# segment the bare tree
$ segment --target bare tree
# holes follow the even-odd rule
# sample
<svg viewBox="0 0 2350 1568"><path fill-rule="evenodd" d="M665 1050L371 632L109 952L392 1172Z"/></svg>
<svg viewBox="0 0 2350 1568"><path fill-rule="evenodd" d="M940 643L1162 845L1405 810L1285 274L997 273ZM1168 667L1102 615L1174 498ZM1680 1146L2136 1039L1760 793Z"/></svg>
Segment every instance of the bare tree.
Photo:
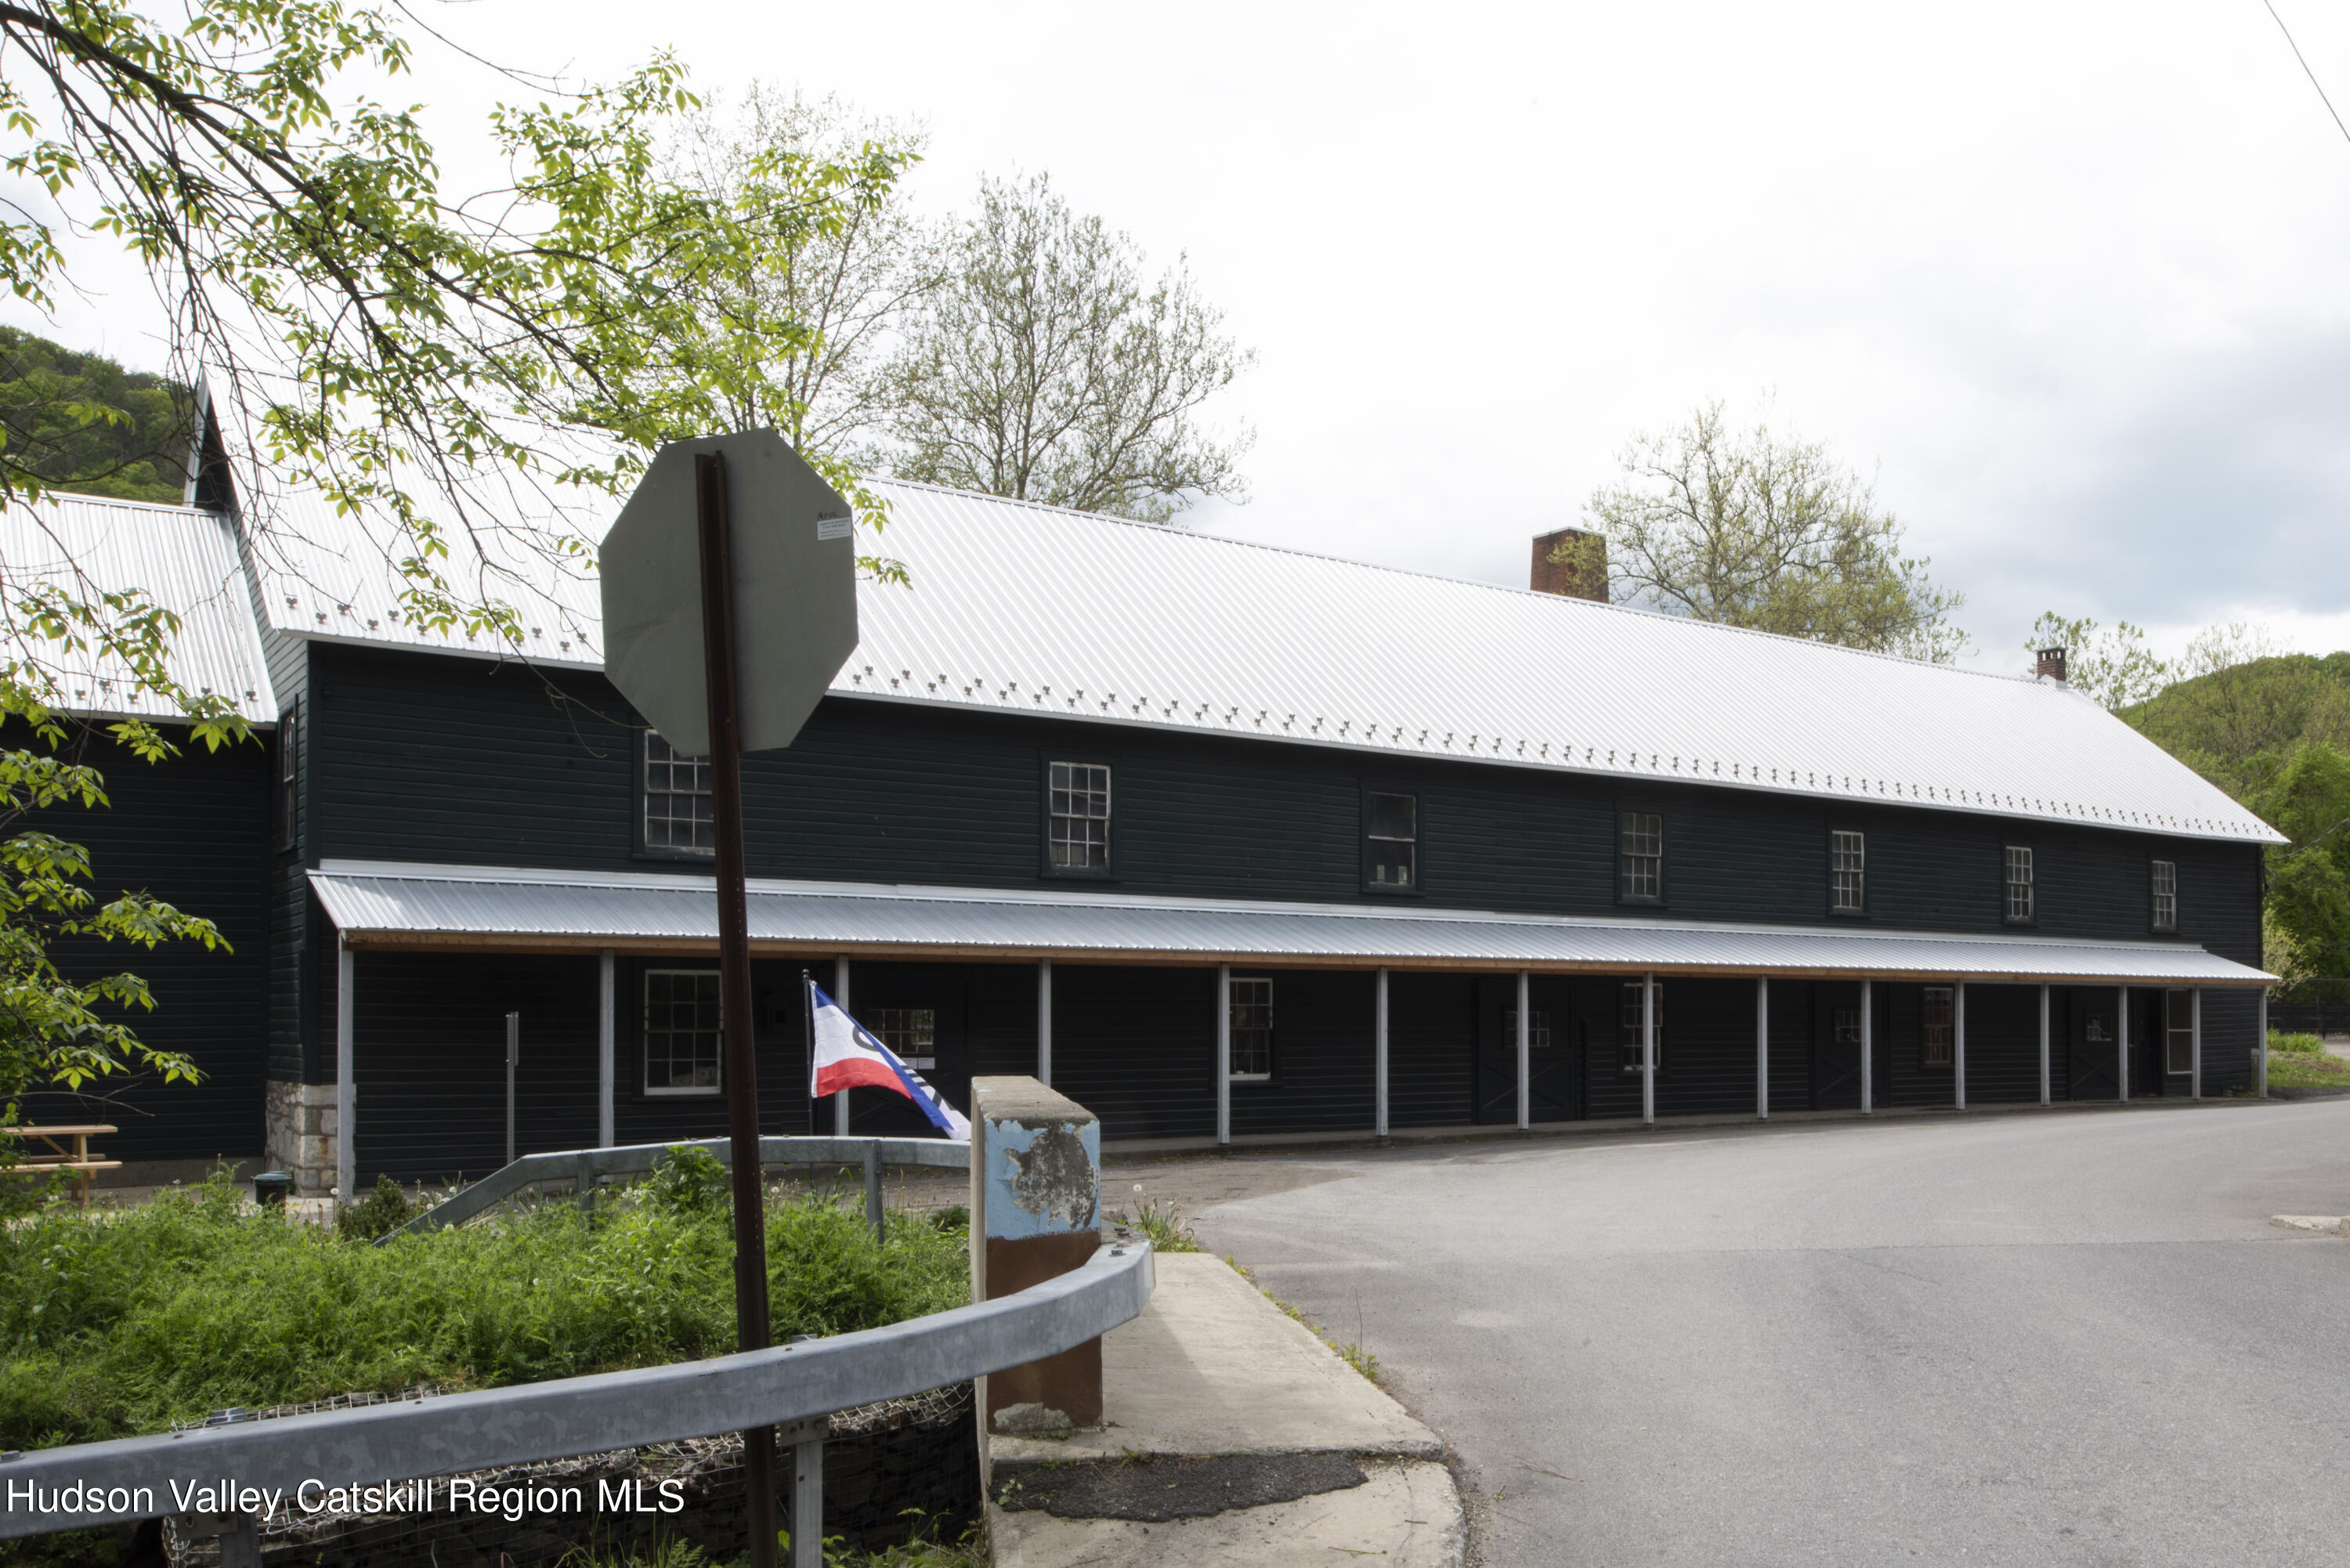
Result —
<svg viewBox="0 0 2350 1568"><path fill-rule="evenodd" d="M1075 215L1042 174L1023 184L983 179L976 211L950 238L945 279L910 322L907 344L890 367L896 472L906 478L1160 523L1200 496L1243 496L1237 463L1252 440L1245 429L1221 439L1198 422L1198 410L1253 360L1221 331L1222 313L1200 298L1181 262L1146 286L1135 244L1095 217Z"/></svg>
<svg viewBox="0 0 2350 1568"><path fill-rule="evenodd" d="M1966 647L1966 634L1949 620L1964 596L1938 587L1927 576L1928 560L1901 555L1903 529L1892 514L1877 510L1871 487L1819 443L1775 432L1761 421L1743 436L1731 430L1717 401L1660 435L1637 435L1620 455L1622 480L1596 489L1586 506L1586 525L1607 537L1616 598L1700 619L1946 663Z"/></svg>

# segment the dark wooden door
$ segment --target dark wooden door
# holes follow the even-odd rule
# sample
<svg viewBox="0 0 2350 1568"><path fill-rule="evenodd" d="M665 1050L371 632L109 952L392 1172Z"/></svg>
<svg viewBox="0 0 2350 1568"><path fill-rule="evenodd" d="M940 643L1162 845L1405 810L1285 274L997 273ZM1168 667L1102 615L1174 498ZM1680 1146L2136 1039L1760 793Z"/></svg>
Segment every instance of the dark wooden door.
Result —
<svg viewBox="0 0 2350 1568"><path fill-rule="evenodd" d="M2076 1100L2116 1099L2119 1098L2119 1045L2117 1033L2116 991L2110 988L2074 988L2070 994L2066 1033L2066 1097Z"/></svg>
<svg viewBox="0 0 2350 1568"><path fill-rule="evenodd" d="M1810 986L1812 1016L1811 1108L1817 1110L1856 1108L1860 1105L1860 991L1857 984L1825 982Z"/></svg>
<svg viewBox="0 0 2350 1568"><path fill-rule="evenodd" d="M1569 1119L1579 1114L1575 1092L1580 1076L1575 1054L1572 987L1569 981L1536 976L1531 982L1530 1113L1535 1123ZM1514 1125L1517 1116L1516 978L1505 975L1481 977L1477 983L1475 1120L1482 1125Z"/></svg>

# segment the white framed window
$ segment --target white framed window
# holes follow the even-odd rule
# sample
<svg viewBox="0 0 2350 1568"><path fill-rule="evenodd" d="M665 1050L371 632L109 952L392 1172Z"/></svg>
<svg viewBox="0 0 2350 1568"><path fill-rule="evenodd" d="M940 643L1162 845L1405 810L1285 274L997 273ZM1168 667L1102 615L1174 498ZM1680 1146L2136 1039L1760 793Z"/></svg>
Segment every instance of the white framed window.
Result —
<svg viewBox="0 0 2350 1568"><path fill-rule="evenodd" d="M693 854L714 854L714 826L709 758L679 754L658 732L646 732L643 787L644 840L646 849Z"/></svg>
<svg viewBox="0 0 2350 1568"><path fill-rule="evenodd" d="M1269 1081L1273 1075L1274 1047L1273 980L1266 977L1233 977L1230 981L1230 1079L1235 1082Z"/></svg>
<svg viewBox="0 0 2350 1568"><path fill-rule="evenodd" d="M644 977L644 1091L651 1096L718 1095L722 1086L721 976L714 971L648 971Z"/></svg>
<svg viewBox="0 0 2350 1568"><path fill-rule="evenodd" d="M1409 889L1417 887L1417 796L1408 793L1367 792L1367 854L1370 884L1380 888Z"/></svg>
<svg viewBox="0 0 2350 1568"><path fill-rule="evenodd" d="M865 1014L866 1025L879 1041L915 1071L935 1070L936 1012L931 1008L879 1008Z"/></svg>
<svg viewBox="0 0 2350 1568"><path fill-rule="evenodd" d="M1642 981L1629 981L1621 985L1619 1020L1619 1071L1638 1074L1642 1069ZM1665 988L1662 982L1653 984L1652 1014L1656 1066L1659 1072L1665 1070Z"/></svg>
<svg viewBox="0 0 2350 1568"><path fill-rule="evenodd" d="M2007 846L2003 851L2004 886L2004 919L2010 923L2031 923L2036 917L2033 852L2029 846Z"/></svg>
<svg viewBox="0 0 2350 1568"><path fill-rule="evenodd" d="M2168 989L2164 993L2165 1046L2165 1070L2168 1075L2190 1075L2193 1065L2193 1002L2191 991L2185 989Z"/></svg>
<svg viewBox="0 0 2350 1568"><path fill-rule="evenodd" d="M1627 811L1620 814L1620 875L1621 897L1627 901L1659 901L1661 898L1661 872L1664 846L1662 817L1659 814Z"/></svg>
<svg viewBox="0 0 2350 1568"><path fill-rule="evenodd" d="M1109 832L1111 818L1111 770L1104 765L1055 761L1049 764L1048 837L1050 864L1055 869L1106 871L1109 866Z"/></svg>
<svg viewBox="0 0 2350 1568"><path fill-rule="evenodd" d="M2150 863L2151 927L2157 932L2175 932L2178 929L2177 874L2175 861L2155 860Z"/></svg>
<svg viewBox="0 0 2350 1568"><path fill-rule="evenodd" d="M1550 1013L1545 1010L1533 1010L1530 1014L1528 1033L1530 1052L1542 1052L1551 1050L1553 1043ZM1503 1025L1503 1038L1513 1046L1517 1035L1518 1012L1514 1008L1504 1011Z"/></svg>
<svg viewBox="0 0 2350 1568"><path fill-rule="evenodd" d="M1920 1063L1924 1067L1948 1067L1952 1065L1955 1023L1955 989L1948 986L1927 986L1923 992Z"/></svg>
<svg viewBox="0 0 2350 1568"><path fill-rule="evenodd" d="M1835 831L1831 834L1831 908L1835 912L1857 913L1865 911L1865 836L1860 832Z"/></svg>

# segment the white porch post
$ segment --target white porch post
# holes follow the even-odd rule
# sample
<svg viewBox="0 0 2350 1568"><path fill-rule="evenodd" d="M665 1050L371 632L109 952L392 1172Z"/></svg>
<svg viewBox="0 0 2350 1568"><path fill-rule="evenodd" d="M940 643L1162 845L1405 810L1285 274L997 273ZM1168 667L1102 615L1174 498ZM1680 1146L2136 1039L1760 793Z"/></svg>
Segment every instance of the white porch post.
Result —
<svg viewBox="0 0 2350 1568"><path fill-rule="evenodd" d="M1955 1108L1963 1111L1966 1107L1966 983L1962 981L1954 982L1953 1057L1955 1096Z"/></svg>
<svg viewBox="0 0 2350 1568"><path fill-rule="evenodd" d="M2190 1098L2202 1098L2202 1058L2201 986L2190 989Z"/></svg>
<svg viewBox="0 0 2350 1568"><path fill-rule="evenodd" d="M1037 1060L1036 1075L1040 1083L1049 1087L1052 1082L1053 1067L1053 973L1051 958L1045 957L1038 960L1037 1021Z"/></svg>
<svg viewBox="0 0 2350 1568"><path fill-rule="evenodd" d="M1389 1104L1388 1044L1389 1036L1388 970L1382 965L1377 970L1375 994L1374 1071L1375 1111L1375 1136L1385 1139L1389 1133Z"/></svg>
<svg viewBox="0 0 2350 1568"><path fill-rule="evenodd" d="M1756 1054L1757 1067L1756 1108L1758 1120L1767 1120L1769 1113L1769 1043L1768 1039L1769 984L1767 977L1758 977L1756 984Z"/></svg>
<svg viewBox="0 0 2350 1568"><path fill-rule="evenodd" d="M1528 1130L1531 1125L1530 1043L1531 1039L1530 971L1522 969L1517 975L1517 991L1515 1039L1517 1084L1517 1124L1520 1130Z"/></svg>
<svg viewBox="0 0 2350 1568"><path fill-rule="evenodd" d="M850 998L850 959L845 954L836 956L833 993L834 1000L843 1012L852 1014ZM834 1124L833 1136L842 1137L848 1137L850 1120L849 1090L842 1089L833 1095Z"/></svg>
<svg viewBox="0 0 2350 1568"><path fill-rule="evenodd" d="M1864 1115L1873 1115L1873 1003L1871 981L1865 977L1860 982L1861 1109Z"/></svg>
<svg viewBox="0 0 2350 1568"><path fill-rule="evenodd" d="M598 1147L616 1147L615 1110L616 1075L616 952L611 947L600 950L598 960Z"/></svg>
<svg viewBox="0 0 2350 1568"><path fill-rule="evenodd" d="M1656 1059L1654 1019L1655 981L1653 972L1643 976L1641 1007L1642 1053L1642 1113L1644 1125L1653 1125L1655 1118L1655 1101L1654 1085Z"/></svg>
<svg viewBox="0 0 2350 1568"><path fill-rule="evenodd" d="M337 952L337 1172L338 1202L348 1205L357 1202L354 956L338 931Z"/></svg>
<svg viewBox="0 0 2350 1568"><path fill-rule="evenodd" d="M2039 1026L2038 1036L2040 1103L2044 1106L2051 1105L2051 1044L2050 1018L2051 987L2043 981L2039 988Z"/></svg>
<svg viewBox="0 0 2350 1568"><path fill-rule="evenodd" d="M1231 1134L1231 1033L1230 965L1218 965L1216 976L1215 1060L1216 1089L1216 1140L1219 1147L1229 1146Z"/></svg>
<svg viewBox="0 0 2350 1568"><path fill-rule="evenodd" d="M2257 1033L2254 1046L2255 1085L2258 1096L2264 1100L2268 1093L2269 990L2264 986L2260 991L2256 1023Z"/></svg>
<svg viewBox="0 0 2350 1568"><path fill-rule="evenodd" d="M2126 1103L2129 1098L2130 1033L2128 1002L2129 989L2126 984L2117 987L2117 1097L2119 1102Z"/></svg>

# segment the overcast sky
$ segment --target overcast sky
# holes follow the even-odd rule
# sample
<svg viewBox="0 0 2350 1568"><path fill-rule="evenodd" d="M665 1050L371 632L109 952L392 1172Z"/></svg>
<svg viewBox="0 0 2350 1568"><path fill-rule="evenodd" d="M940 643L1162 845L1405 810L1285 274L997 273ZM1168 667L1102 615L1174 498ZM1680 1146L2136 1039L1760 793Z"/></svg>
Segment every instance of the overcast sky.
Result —
<svg viewBox="0 0 2350 1568"><path fill-rule="evenodd" d="M1195 509L1199 529L1451 576L1523 585L1529 535L1573 523L1626 438L1717 397L1750 412L1770 393L1778 417L1861 467L1966 606L1975 663L2010 669L2041 609L2139 621L2173 646L2203 623L2249 618L2313 652L2350 646L2349 149L2260 0L2170 4L1473 5L730 5L475 2L419 12L504 64L609 78L666 44L722 92L754 78L928 124L931 156L912 180L919 204L939 213L962 203L979 174L1048 171L1073 203L1128 232L1159 263L1180 253L1258 362L1217 412L1255 429L1249 504ZM484 104L517 90L442 59L417 83L456 171ZM2350 14L2307 0L2276 0L2322 82L2350 117ZM59 324L63 337L140 363L146 306L126 286Z"/></svg>

